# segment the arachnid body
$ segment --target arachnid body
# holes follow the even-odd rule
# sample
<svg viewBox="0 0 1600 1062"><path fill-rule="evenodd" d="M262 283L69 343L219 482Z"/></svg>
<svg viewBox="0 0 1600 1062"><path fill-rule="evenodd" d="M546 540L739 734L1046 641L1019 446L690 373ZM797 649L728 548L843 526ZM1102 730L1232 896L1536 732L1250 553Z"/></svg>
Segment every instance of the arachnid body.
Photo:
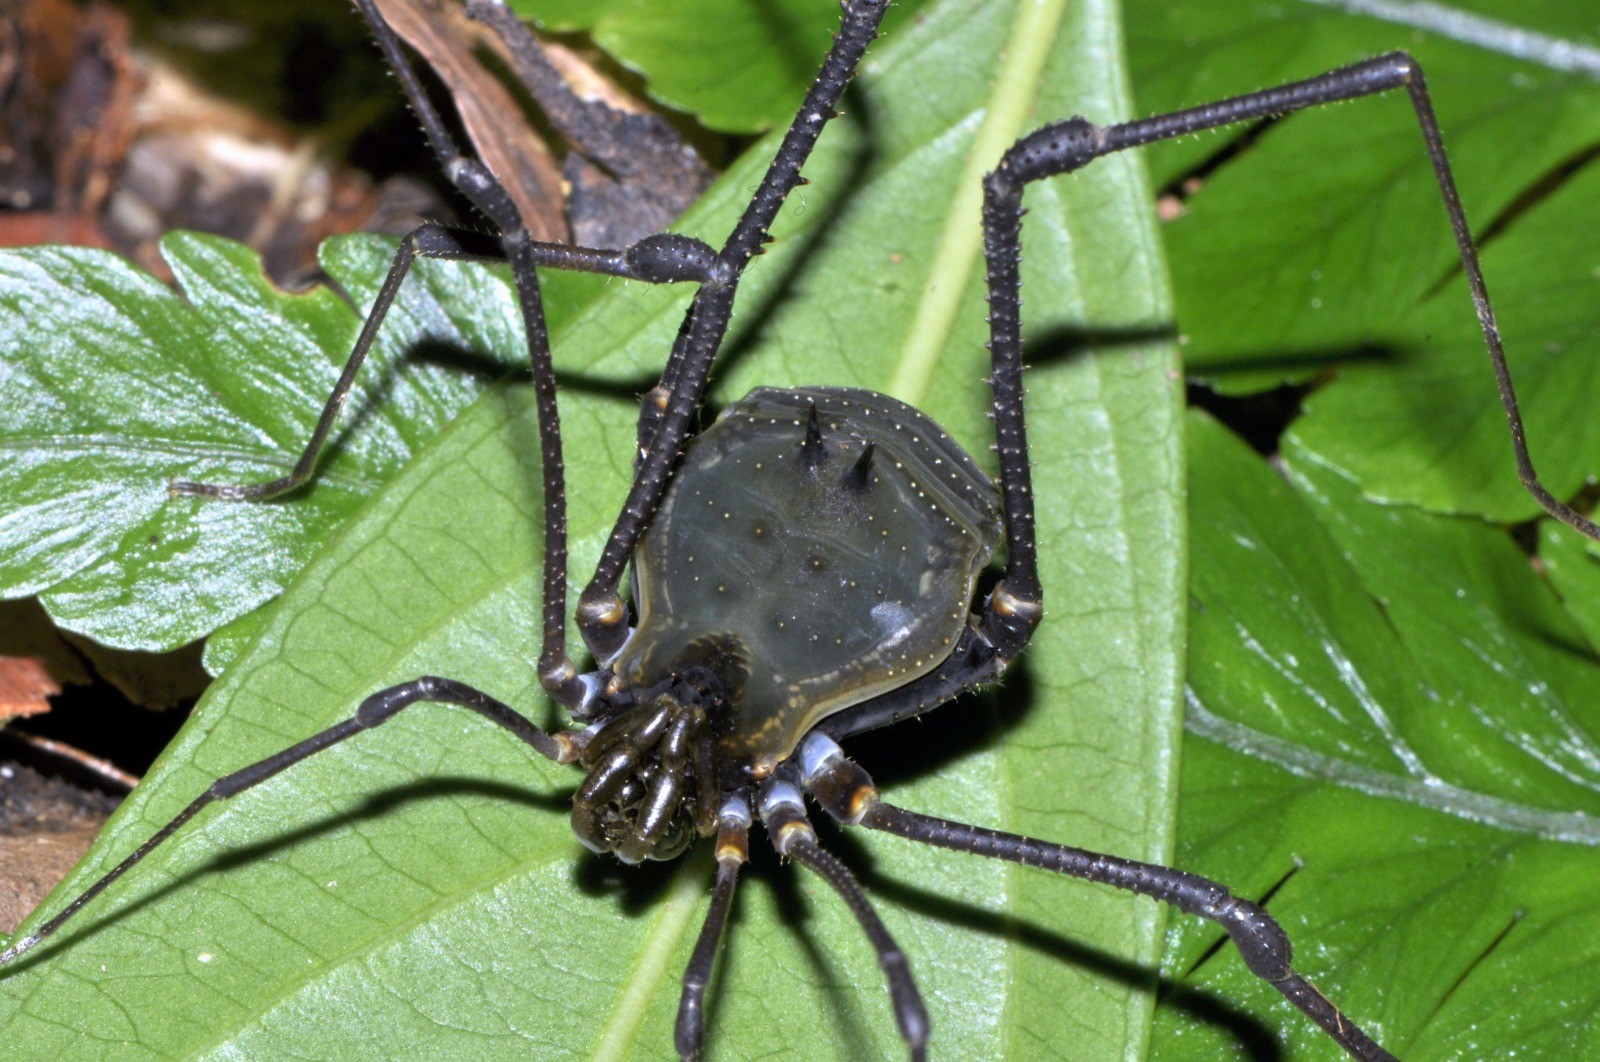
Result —
<svg viewBox="0 0 1600 1062"><path fill-rule="evenodd" d="M173 865L193 868L201 848L227 846L231 838L252 837L244 844L275 846L280 869L250 872L248 860L231 861L217 877L214 894L222 905L236 903L228 878L240 873L291 878L310 885L319 910L309 913L309 923L339 926L332 937L343 942L385 893L410 892L409 896L389 897L408 917L366 937L363 945L341 944L334 955L323 953L314 934L286 933L273 924L248 954L229 951L233 929L228 918L197 921L210 944L202 950L175 943L165 958L180 968L190 963L189 956L204 954L196 963L217 971L218 981L206 983L205 993L229 997L249 994L249 984L270 967L276 988L268 990L270 1006L255 1007L266 1016L235 1041L245 1052L280 1050L275 1038L309 1031L316 1023L303 1021L305 1007L360 1038L364 1031L374 1045L397 1033L382 998L397 981L427 984L421 993L407 998L408 1020L462 1028L464 1040L482 1037L480 1045L553 1050L559 1045L571 1049L565 1034L587 1043L590 1034L575 1029L590 1010L603 1010L610 1016L602 1023L606 1035L627 1043L640 1020L657 1029L664 1023L658 1011L676 1002L655 993L649 1010L635 1001L664 976L670 981L680 964L665 954L675 949L685 958L696 922L687 900L704 892L705 864L690 863L670 887L675 903L666 906L642 932L643 943L623 955L608 955L586 935L596 918L572 917L561 906L582 889L570 881L570 840L539 842L523 838L504 848L499 838L524 834L530 818L550 818L548 807L520 808L514 796L497 810L457 808L450 789L441 782L414 784L412 778L456 779L458 776L519 780L526 777L526 748L478 720L463 722L446 709L417 709L417 721L398 725L409 738L379 754L364 789L393 790L397 803L439 806L429 810L433 825L419 842L415 824L402 825L408 808L399 809L402 823L383 822L372 808L364 814L359 794L348 792L348 770L339 766L338 756L359 742L341 745L341 753L310 757L292 775L252 791L249 801L256 801L254 812L230 816L225 829L219 812L207 812L207 828L182 837L194 837L188 844L173 844L173 851L189 850L188 862ZM528 692L526 671L521 679L502 679L520 658L517 646L534 643L527 617L512 618L506 603L527 596L532 580L527 570L538 559L476 506L463 506L447 494L432 495L419 488L434 475L464 478L480 477L502 491L520 475L549 477L553 463L537 460L530 429L518 441L521 445L489 444L485 449L480 432L530 404L525 396L512 394L502 404L487 403L452 431L432 472L411 472L414 482L404 482L377 504L375 520L459 528L463 554L410 555L405 549L390 551L382 534L352 533L341 548L387 567L385 575L347 565L347 557L333 558L306 573L305 586L320 585L337 604L329 603L328 611L343 615L371 641L358 645L345 641L334 671L350 670L352 662L365 657L381 658L384 682L368 683L352 696L348 690L322 686L322 676L313 676L291 663L264 663L255 670L235 677L214 696L221 703L252 682L269 699L298 700L309 692L313 701L325 702L326 722L303 726L294 718L325 709L296 709L272 718L271 728L281 731L267 752L347 716L360 699L374 689L422 672L447 673L455 681L495 690L504 699ZM605 665L593 677L579 676L564 668L559 644L553 651L548 629L543 663L545 682L597 729L586 738L549 738L524 727L519 731L537 750L561 759L576 759L589 770L573 819L581 838L633 861L650 854L673 855L694 833L723 833L718 851L738 852L741 828L737 814L724 815L721 799L726 791L753 797L759 790L765 803L751 804L749 814L766 812L774 837L805 837L795 822L796 803L770 786L787 763L807 776L798 780L827 796L831 808L849 808L860 790L844 784L852 776L828 774L831 751L825 744L804 745L803 730L817 719L785 724L782 740L725 753L695 749L700 723L692 718L696 697L709 690L713 702L726 701L733 673L755 680L750 662L736 652L691 638L665 651L665 663L638 663L635 674L612 687L611 680L624 676L632 662L648 659L647 647L624 645L626 615L606 593L591 594L579 606L579 616ZM1083 489L1085 496L1067 507L1071 515L1059 518L1053 523L1057 531L1078 524L1096 526L1096 501L1127 512L1116 524L1117 533L1101 538L1086 533L1088 552L1069 562L1055 555L1062 547L1056 540L1042 543L1047 565L1066 566L1068 563L1086 568L1079 580L1095 580L1094 600L1076 605L1059 599L1072 595L1062 584L1069 581L1045 572L1053 596L1051 622L1070 628L1098 612L1132 611L1126 601L1151 593L1177 596L1181 571L1177 561L1141 554L1141 536L1172 537L1178 520L1176 498L1149 490L1131 473L1115 470L1108 501L1103 480L1095 489L1060 482L1076 478L1077 469L1056 462L1075 461L1092 471L1097 459L1117 466L1129 439L1138 436L1159 459L1174 467L1177 429L1171 418L1171 406L1158 407L1135 425L1106 427L1102 448L1066 446L1056 434L1086 391L1114 391L1132 379L1166 379L1169 367L1159 349L1165 310L1157 287L1135 290L1121 317L1095 322L1094 328L1104 333L1120 332L1125 349L1089 369L1071 367L1059 387L1045 385L1045 374L1034 387L1030 426L1034 464L1050 490ZM1059 655L1030 648L1035 678L1042 688L1034 692L1033 715L1051 708L1047 702L1062 688L1116 689L1117 699L1131 702L1172 700L1177 690L1176 652L1179 643L1175 620L1152 621L1147 616L1125 618L1115 634L1102 629L1073 645L1067 637ZM1076 822L1044 829L1029 822L1027 831L1056 839L1085 840L1075 825L1100 817L1113 818L1110 810L1123 798L1123 781L1078 769L1070 758L1024 747L1000 766L976 768L978 778L946 778L939 790L926 796L966 818L979 818L972 809L1007 784L1028 788L1030 795L1012 802L1020 818L1056 816ZM1080 975L1056 952L1070 946L1054 939L1043 949L1053 953L1040 957L1017 957L1028 945L1011 945L998 958L979 954L990 943L983 939L940 943L922 931L896 929L919 976L947 978L934 993L968 1001L961 1008L970 1012L964 1026L948 1012L935 1018L936 1045L948 1037L951 1044L981 1055L996 1015L985 1000L983 979L994 974L994 968L1019 961L1041 974L1022 997L1035 992L1035 999L1058 997L1054 989ZM826 195L826 171L847 171L854 166L882 166L885 158L903 164L878 171L880 181L925 181L929 175L927 160L918 158L918 149L939 143L936 136L923 142L891 142L869 150L846 140L831 159L817 159L806 166L818 185L808 191L807 213L822 213L822 221L804 237L791 232L787 244L815 256L847 251L831 245L829 222L846 209ZM1079 263L1083 251L1073 245L1079 235L1070 221L1078 215L1054 198L1055 192L1034 203L1030 223L1053 211L1067 218L1051 238L1029 243L1028 229L1022 237L1029 249L1029 272L1024 288L1033 315L1036 303L1041 327L1074 328L1070 289L1078 280L1070 267ZM997 660L1009 663L1027 640L1038 606L1031 588L1015 586L1016 572L1007 575L1013 582L990 599L986 623L972 628L982 634L981 653L972 641L956 641L952 657L966 668L961 683L986 681L1000 670L982 671ZM1066 883L1035 873L1025 885L1014 882L1022 873L1005 872L990 877L986 886L961 886L963 896L996 896L1017 887L1024 896L1006 908L1010 914L1067 903L1082 913L1082 907L1104 904L1115 930L1107 935L1117 941L1142 922L1144 943L1134 950L1152 946L1154 919L1148 907L1127 906L1099 895L1099 890L1074 889ZM690 241L662 241L642 245L631 260L591 260L590 264L646 280L698 280L713 288L728 281L722 262L713 262ZM520 976L507 976L498 966L504 953L530 950L541 953L546 966L565 972L556 991L567 1020L559 1025L527 1026L505 999L529 993ZM774 967L803 983L808 963L831 972L845 960L807 957L803 946L788 964L762 952L768 947L746 951L725 959L724 968L736 964L737 977L724 976L711 998L711 1028L715 1031L721 1018L715 1001L721 996L758 996L758 1006L767 1007L766 993L758 989ZM817 408L817 420L826 420L833 413L827 401L839 396L833 391L814 396L805 411L791 401L793 460L808 462L807 448L832 446L841 435L850 439L854 458L839 465L840 474L851 473L870 439L863 439L860 427L843 421L829 429L811 432L811 408ZM894 1049L894 1037L883 1013L881 985L857 938L854 963L871 975L855 980L873 1019L836 1031L842 1050L864 1050L860 1044L871 1043L878 1051ZM922 335L955 327L948 323L974 296L946 301L949 319L937 308L938 299L912 300L895 311L918 324L904 327L905 341L893 355L901 366L914 365L920 351L928 347ZM949 400L954 408L949 416L937 409L939 422L971 441L985 439L979 406L930 394L927 396L935 407ZM338 783L341 803L328 812L329 819L304 816L307 801L299 781L308 771ZM657 720L638 721L637 728L607 731L605 727L638 707L621 695L641 684L652 697L670 697ZM1019 127L979 125L1001 147L1045 119L1063 111L1032 115L1027 107L993 108L1000 117ZM367 712L373 718L398 707L405 696L447 696L481 708L474 695L452 684L430 683L425 688L406 686L404 696L368 702ZM1096 1024L1113 1023L1122 1018L1136 1026L1139 1020L1127 1016L1145 1006L1132 982L1138 975L1124 976L1122 990L1100 1009ZM439 740L439 727L481 728L497 737L496 750L485 754L475 741L470 754L462 754ZM355 849L380 852L380 859L419 859L421 879L409 871L383 880L371 878ZM599 549L598 538L610 523L610 513L586 515L566 528L589 560ZM281 609L259 637L293 642L298 636L317 641L303 616ZM883 380L864 380L868 364L852 352L841 355L839 370L845 378L793 381L797 384L886 386ZM984 360L981 345L951 339L950 346L967 347L960 360L941 366L940 372L967 380L978 378ZM851 926L835 903L833 915L822 911L834 900L820 888L806 903L816 919L828 918L827 940L843 939ZM583 423L588 411L567 417L569 453L607 429L599 417L592 424ZM468 663L465 670L448 670L434 662L433 649L461 648L461 642L471 657L503 657L503 662ZM868 290L901 284L885 263L892 265L895 251L881 251L876 267L855 280ZM896 985L897 1018L908 1040L918 1037L916 1010L903 978ZM1059 76L1073 63L1072 48L1037 56L1043 67L1033 75L1039 85ZM1030 804L1080 786L1078 813L1062 813L1061 807L1029 811ZM1138 182L1114 194L1094 182L1096 169L1118 164L1107 160L1084 171L1080 189L1139 200ZM466 583L468 599L477 598L464 622L444 622L440 616L458 608L454 583ZM1131 744L1160 743L1171 726L1158 713ZM966 147L941 155L939 172L962 178ZM943 262L930 268L924 290L934 289L942 278L947 284L962 277ZM623 752L630 754L614 761L623 774L645 766L620 782L604 774L603 752ZM922 878L901 890L910 894L911 906L937 906L943 902L924 893ZM567 324L569 329L630 327L595 311L591 320ZM847 4L847 24L858 34L873 4ZM288 763L275 760L262 770L234 777L240 791ZM94 962L95 932L73 941L78 961ZM890 122L901 115L870 114L867 126L875 130L877 122L903 136L909 122ZM339 840L320 844L319 834L353 811L351 831L338 830ZM506 589L497 567L500 553L510 552L517 585ZM468 834L491 838L487 858L482 851L462 858ZM756 178L742 173L728 180L725 195L736 199ZM1004 421L1013 412L1020 426L1020 409L1014 408L1014 398L996 410L1001 422L1003 452L1006 432L1016 428ZM888 878L896 859L887 848L878 848L877 878ZM692 762L684 787L670 791L656 785ZM1031 553L1031 540L1019 551L1015 515L1007 522L1013 536L1008 563L1018 565L1018 552ZM803 114L796 127L821 126L833 105ZM601 993L617 993L611 1009L580 997L597 985ZM288 837L262 837L262 821L290 823ZM965 562L967 575L982 564L992 543L971 550ZM390 622L396 613L419 605L423 615L410 626ZM662 555L663 566L685 561L683 546L668 545ZM184 475L214 483L219 477L214 470L202 466L184 470ZM220 503L176 500L172 505L198 514ZM926 681L940 663L920 653L922 668L912 681ZM1057 274L1057 283L1067 289L1061 302L1044 295L1050 282L1044 278ZM1124 262L1149 255L1149 245L1123 245ZM861 338L829 321L842 349ZM439 961L422 972L412 960L418 950L435 956ZM716 785L702 793L695 788L707 779L706 764L717 763ZM890 735L919 735L932 721L902 726ZM651 421L642 435L647 453L662 421ZM908 370L926 392L932 371L925 368ZM471 985L474 999L443 986L459 979ZM248 758L209 770L212 776L240 770ZM1160 852L1117 846L1120 855L1156 857ZM1063 138L1094 137L1085 127L1066 127ZM180 876L173 901L181 904L191 884ZM969 523L982 526L989 507L977 505ZM597 749L573 743L615 738L615 745ZM893 217L878 221L878 233L892 233L897 221ZM880 685L873 692L891 698L905 687ZM448 242L421 245L427 251L454 253ZM150 815L159 821L181 809L183 802ZM747 256L759 243L760 231L746 234ZM1013 43L1026 39L1023 23L1011 26ZM731 387L735 397L746 369L737 366ZM962 16L980 22L1002 6ZM459 923L449 897L465 897ZM1092 51L1097 43L1092 34L1080 34L1083 48ZM1159 849L1159 830L1152 830L1143 843ZM792 987L771 990L788 1001L796 1000ZM199 778L185 790L191 797L210 779ZM646 531L654 518L638 517L634 531ZM811 759L803 764L789 756L797 746ZM158 1035L138 1030L139 1017L127 1017L138 1037ZM1404 74L1404 67L1372 65L1370 69ZM903 625L889 622L879 633L893 636ZM785 854L797 859L805 858L802 848L785 847ZM921 704L901 704L894 714L909 714ZM1251 922L1256 916L1243 907L1229 908ZM807 1036L813 1028L814 1018L798 1018ZM1049 142L1034 142L1044 155L1056 150ZM777 330L778 320L759 322L763 331ZM667 495L668 503L683 506L689 498ZM605 703L618 714L597 713L596 703ZM1089 660L1072 665L1064 658L1075 653ZM1020 461L1021 448L1013 444L1008 459ZM324 1000L337 1000L334 1009L324 1010L317 1005ZM564 773L551 770L551 792ZM938 240L941 252L958 243L956 240ZM631 438L611 452L631 452ZM613 557L611 574L620 579L620 563ZM255 890L241 885L237 895L241 899ZM1128 269L1116 279L1124 286L1129 284ZM959 21L949 8L942 11L942 18ZM950 128L960 128L965 113L949 123ZM977 838L967 835L963 844L974 848ZM1001 379L1000 388L1015 385L1016 379ZM1015 466L1009 481L1015 503ZM485 796L507 796L496 786ZM692 464L698 451L691 449L684 459ZM930 877L942 863L927 863ZM710 733L713 746L725 733ZM317 974L332 962L333 974ZM23 957L21 966L36 961L33 955ZM652 512L660 499L646 498ZM804 571L812 558L798 557ZM369 617L384 615L384 623L374 623ZM195 775L206 773L207 766L197 765ZM230 813L244 801L226 804ZM41 946L40 954L49 959L49 947ZM204 744L197 731L190 742ZM996 925L975 914L987 928ZM653 807L666 809L653 819ZM1069 37L1075 27L1060 27ZM669 340L676 322L667 325ZM367 594L365 607L355 603ZM1055 360L1074 360L1056 353ZM709 958L697 968L709 969ZM621 558L626 561L629 551L623 548Z"/></svg>

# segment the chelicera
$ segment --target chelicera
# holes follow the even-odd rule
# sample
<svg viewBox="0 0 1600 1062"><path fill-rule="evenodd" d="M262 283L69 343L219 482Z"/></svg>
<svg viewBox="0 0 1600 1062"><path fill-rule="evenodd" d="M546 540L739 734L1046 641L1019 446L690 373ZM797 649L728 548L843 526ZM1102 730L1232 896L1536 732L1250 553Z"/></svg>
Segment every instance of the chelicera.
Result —
<svg viewBox="0 0 1600 1062"><path fill-rule="evenodd" d="M809 867L842 897L875 947L909 1054L923 1057L931 1034L911 967L845 865L821 846L806 816L807 795L836 819L938 846L1067 874L1153 897L1222 925L1250 966L1356 1058L1391 1057L1292 968L1287 936L1261 907L1185 872L921 815L890 804L838 742L911 717L999 677L1024 649L1042 616L1022 390L1019 263L1022 189L1128 147L1315 105L1404 87L1413 100L1501 381L1526 482L1551 512L1591 535L1595 527L1541 490L1528 462L1490 308L1417 66L1396 53L1290 85L1168 115L1103 127L1075 118L1046 126L1015 144L984 185L998 486L925 415L882 395L836 387L754 391L699 435L694 425L743 275L874 36L886 5L880 0L849 0L833 49L744 216L721 250L689 237L658 234L618 251L550 245L532 241L496 176L457 150L376 8L359 0L450 178L500 229L497 239L426 225L405 240L346 371L294 473L272 483L244 486L175 482L173 491L241 502L265 499L304 484L394 294L415 257L507 259L512 266L528 336L539 407L546 536L541 684L574 718L574 729L549 733L500 700L455 680L428 676L372 693L348 720L220 779L112 871L0 957L10 962L36 946L210 803L228 799L423 700L462 706L502 726L544 757L585 772L573 800L573 829L587 846L629 862L676 857L699 839L715 837L717 869L711 908L684 979L675 1046L685 1058L701 1053L708 984L757 817L780 855ZM566 646L567 578L565 485L555 391L537 269L580 269L651 283L694 283L699 289L659 385L646 397L638 426L640 462L627 500L577 608L577 624L597 667L584 672ZM515 52L531 46L498 7L471 3ZM1005 572L980 595L981 573L1002 549ZM632 564L633 613L620 592Z"/></svg>

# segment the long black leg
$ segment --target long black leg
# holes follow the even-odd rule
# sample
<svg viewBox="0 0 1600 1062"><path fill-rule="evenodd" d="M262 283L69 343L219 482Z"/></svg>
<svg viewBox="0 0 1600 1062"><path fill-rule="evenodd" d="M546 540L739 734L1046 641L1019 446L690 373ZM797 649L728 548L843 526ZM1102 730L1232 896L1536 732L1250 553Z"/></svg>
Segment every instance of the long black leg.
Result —
<svg viewBox="0 0 1600 1062"><path fill-rule="evenodd" d="M499 242L482 234L427 223L410 232L402 241L339 379L327 399L309 441L289 474L267 482L248 484L223 484L178 480L168 484L172 494L200 496L231 501L253 501L269 499L297 489L311 478L318 458L332 430L344 402L409 269L418 257L448 259L499 259Z"/></svg>
<svg viewBox="0 0 1600 1062"><path fill-rule="evenodd" d="M801 781L828 813L843 823L891 833L922 843L1041 869L1107 885L1152 898L1220 925L1230 935L1251 972L1272 985L1353 1057L1364 1062L1394 1062L1394 1058L1332 1004L1292 966L1292 946L1282 928L1261 906L1234 896L1220 884L1187 872L919 814L884 802L867 771L848 759L831 739L814 732L805 739L798 754Z"/></svg>
<svg viewBox="0 0 1600 1062"><path fill-rule="evenodd" d="M842 22L829 53L756 192L718 256L724 275L702 285L696 294L656 392L645 402L662 401L660 419L617 521L608 538L593 577L581 595L577 615L579 629L596 658L604 661L613 656L626 636L626 612L617 591L636 542L660 500L672 468L691 429L716 354L725 336L740 275L768 238L768 230L789 193L801 182L800 172L825 124L830 120L888 6L888 0L845 0Z"/></svg>
<svg viewBox="0 0 1600 1062"><path fill-rule="evenodd" d="M908 960L874 910L863 890L843 862L819 846L812 826L806 818L800 788L776 776L761 787L757 810L778 855L797 861L820 876L843 899L870 940L887 979L898 1028L914 1062L925 1059L929 1028L927 1013L910 971Z"/></svg>
<svg viewBox="0 0 1600 1062"><path fill-rule="evenodd" d="M1021 195L1025 184L1076 170L1098 157L1134 147L1238 123L1405 88L1413 106L1469 286L1508 421L1519 474L1523 485L1546 512L1591 538L1600 539L1600 526L1552 496L1539 480L1527 448L1524 427L1491 302L1420 67L1407 53L1394 52L1313 78L1164 115L1102 127L1078 117L1048 126L1019 140L985 181L984 223L989 271L989 308L996 365L1020 365L1019 290L1016 267L1020 252ZM1013 403L1008 380L1006 406L1014 411L1015 423L996 421L1001 434L1001 459L1008 520L1008 585L1020 551L1024 567L1031 570L1033 554L1031 511L1026 478L1007 474L1007 434L1014 430L1021 440L1020 383ZM1001 382L997 371L997 413Z"/></svg>
<svg viewBox="0 0 1600 1062"><path fill-rule="evenodd" d="M465 261L501 261L505 257L498 238L479 232L425 223L408 234L401 242L338 381L330 393L309 440L290 473L272 481L247 484L223 484L178 480L168 484L171 493L234 501L267 501L307 484L345 401L407 274L417 258ZM660 283L704 280L713 268L713 251L698 240L670 234L649 237L622 251L529 241L530 252L540 266Z"/></svg>
<svg viewBox="0 0 1600 1062"><path fill-rule="evenodd" d="M52 934L115 881L163 843L208 805L230 798L253 787L317 753L393 718L402 710L418 702L442 703L467 708L508 730L546 758L561 764L575 761L579 751L572 737L564 733L548 733L502 702L464 683L427 675L416 680L381 690L365 698L350 718L284 750L216 780L175 817L33 933L0 952L0 965L18 958Z"/></svg>
<svg viewBox="0 0 1600 1062"><path fill-rule="evenodd" d="M680 1057L688 1062L699 1059L703 1045L705 1022L704 1003L714 963L729 915L739 872L748 857L748 833L751 817L746 798L736 797L728 800L720 810L716 852L717 870L711 902L694 950L682 978L682 989L675 1028L675 1045Z"/></svg>

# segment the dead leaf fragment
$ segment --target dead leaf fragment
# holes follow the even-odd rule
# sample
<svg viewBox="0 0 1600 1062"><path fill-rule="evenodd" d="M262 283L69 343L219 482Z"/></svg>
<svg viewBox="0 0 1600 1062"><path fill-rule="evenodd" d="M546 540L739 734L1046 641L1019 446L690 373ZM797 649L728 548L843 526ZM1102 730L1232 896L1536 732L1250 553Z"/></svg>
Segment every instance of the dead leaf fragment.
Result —
<svg viewBox="0 0 1600 1062"><path fill-rule="evenodd" d="M50 710L49 698L60 693L62 688L53 680L44 661L36 657L18 657L0 656L0 724L11 719L41 714Z"/></svg>

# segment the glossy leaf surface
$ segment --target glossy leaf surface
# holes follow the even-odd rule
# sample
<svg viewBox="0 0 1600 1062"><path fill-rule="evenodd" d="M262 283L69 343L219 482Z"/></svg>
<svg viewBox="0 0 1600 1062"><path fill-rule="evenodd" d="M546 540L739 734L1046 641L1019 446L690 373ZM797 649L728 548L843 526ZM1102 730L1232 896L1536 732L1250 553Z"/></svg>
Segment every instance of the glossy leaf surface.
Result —
<svg viewBox="0 0 1600 1062"><path fill-rule="evenodd" d="M0 253L0 314L28 325L0 331L0 363L6 370L5 417L0 420L0 475L5 481L4 517L0 517L0 578L7 596L38 594L58 624L120 648L167 649L194 640L278 595L321 542L457 412L525 356L506 281L494 271L425 262L407 285L347 406L346 424L319 466L318 491L301 491L290 505L210 505L169 496L166 484L178 478L232 482L272 478L292 467L360 327L360 315L326 288L295 296L273 290L248 250L216 238L174 233L162 246L181 287L180 296L106 252L69 248L40 248ZM363 305L371 303L394 247L378 237L355 237L326 245L324 267Z"/></svg>
<svg viewBox="0 0 1600 1062"><path fill-rule="evenodd" d="M1351 484L1298 446L1288 453L1292 485L1206 418L1190 422L1194 596L1179 854L1185 867L1226 877L1238 893L1269 899L1330 997L1375 1026L1386 1046L1403 1058L1586 1057L1597 1049L1592 1024L1570 1019L1600 1004L1593 980L1579 973L1593 963L1600 911L1591 887L1600 860L1600 663L1591 644L1511 541L1478 522L1371 504ZM1212 1057L1235 1039L1275 1041L1285 1057L1342 1057L1245 972L1231 949L1213 950L1218 933L1188 920L1173 921L1164 967L1181 986L1168 997L1156 1028L1161 1057ZM1215 1023L1193 1022L1196 1009L1215 1014Z"/></svg>

